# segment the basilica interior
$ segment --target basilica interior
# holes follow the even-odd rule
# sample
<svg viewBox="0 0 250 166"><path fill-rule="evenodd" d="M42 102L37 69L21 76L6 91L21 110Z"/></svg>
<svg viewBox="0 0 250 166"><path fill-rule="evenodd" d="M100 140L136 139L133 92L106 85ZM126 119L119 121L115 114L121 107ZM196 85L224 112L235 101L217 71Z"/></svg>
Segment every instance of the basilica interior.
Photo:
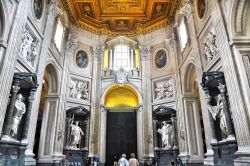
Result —
<svg viewBox="0 0 250 166"><path fill-rule="evenodd" d="M113 166L124 153L129 160L131 152L138 159L140 166L147 165L167 166L174 165L197 166L250 166L250 160L250 0L245 0L0 0L0 145L0 166L46 166L75 165Z"/></svg>

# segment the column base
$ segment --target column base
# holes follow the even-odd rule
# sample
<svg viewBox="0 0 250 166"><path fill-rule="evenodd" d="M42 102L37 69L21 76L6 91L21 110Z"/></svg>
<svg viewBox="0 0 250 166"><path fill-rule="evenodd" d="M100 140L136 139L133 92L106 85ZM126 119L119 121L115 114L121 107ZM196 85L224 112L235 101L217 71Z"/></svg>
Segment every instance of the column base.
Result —
<svg viewBox="0 0 250 166"><path fill-rule="evenodd" d="M25 156L26 145L22 145L19 141L12 142L14 141L7 142L6 140L4 141L0 141L0 164L2 161L2 165L23 165Z"/></svg>
<svg viewBox="0 0 250 166"><path fill-rule="evenodd" d="M179 150L177 149L171 149L167 150L165 149L161 149L159 150L155 150L155 156L157 161L159 165L171 165L171 162L176 162L177 157L179 153Z"/></svg>
<svg viewBox="0 0 250 166"><path fill-rule="evenodd" d="M214 165L219 166L229 166L233 165L234 161L235 160L237 156L236 157L235 153L237 150L238 149L237 144L235 140L225 140L227 141L223 141L213 144L211 143L212 148L214 152Z"/></svg>
<svg viewBox="0 0 250 166"><path fill-rule="evenodd" d="M24 165L27 166L36 166L36 161L33 157L35 156L31 150L27 149L25 152Z"/></svg>
<svg viewBox="0 0 250 166"><path fill-rule="evenodd" d="M237 166L249 166L250 164L250 146L248 149L247 147L245 151L238 151L234 154L238 157L234 160L234 165Z"/></svg>

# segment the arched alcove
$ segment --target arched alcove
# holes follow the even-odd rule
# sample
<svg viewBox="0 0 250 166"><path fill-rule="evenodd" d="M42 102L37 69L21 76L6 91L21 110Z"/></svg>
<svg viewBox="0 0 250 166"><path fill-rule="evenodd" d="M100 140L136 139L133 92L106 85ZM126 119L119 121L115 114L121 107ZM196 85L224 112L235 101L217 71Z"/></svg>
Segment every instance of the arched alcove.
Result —
<svg viewBox="0 0 250 166"><path fill-rule="evenodd" d="M55 138L56 120L56 116L58 101L58 78L56 69L53 64L48 64L45 69L44 74L42 88L40 102L38 116L36 130L35 141L33 151L36 157L38 157L40 161L45 155L47 157L52 155L53 151L53 145L52 147Z"/></svg>
<svg viewBox="0 0 250 166"><path fill-rule="evenodd" d="M100 134L100 154L102 163L109 163L113 162L115 155L119 160L120 153L125 153L128 155L133 152L138 158L142 158L143 138L143 113L141 104L142 100L141 96L137 89L131 84L127 84L123 86L117 85L119 84L115 84L110 86L107 90L103 92L100 103L101 107L101 125L102 123ZM120 145L121 145L123 144L125 145L118 148L114 147ZM130 132L126 134L126 132Z"/></svg>
<svg viewBox="0 0 250 166"><path fill-rule="evenodd" d="M204 129L202 113L200 101L199 87L198 86L199 84L197 80L197 73L195 65L191 62L186 66L185 73L183 79L183 84L184 106L185 120L187 139L187 147L189 155L202 161L204 154L205 151L206 153L206 146Z"/></svg>
<svg viewBox="0 0 250 166"><path fill-rule="evenodd" d="M114 86L113 86L106 92L104 106L107 108L117 108L126 107L137 108L139 103L138 102L138 96L136 92L132 87L127 85L123 86L116 85Z"/></svg>

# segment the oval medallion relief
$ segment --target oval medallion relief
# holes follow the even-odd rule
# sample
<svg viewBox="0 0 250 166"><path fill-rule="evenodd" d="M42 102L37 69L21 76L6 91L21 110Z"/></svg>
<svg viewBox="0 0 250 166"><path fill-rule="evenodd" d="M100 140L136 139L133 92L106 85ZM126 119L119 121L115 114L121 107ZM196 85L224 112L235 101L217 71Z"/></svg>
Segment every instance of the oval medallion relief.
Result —
<svg viewBox="0 0 250 166"><path fill-rule="evenodd" d="M196 3L197 1L196 8L197 12L200 19L202 19L204 16L206 8L206 4L205 0L197 0Z"/></svg>
<svg viewBox="0 0 250 166"><path fill-rule="evenodd" d="M167 56L165 50L161 50L157 51L157 52L155 56L155 64L157 68L161 68L165 66L167 62Z"/></svg>
<svg viewBox="0 0 250 166"><path fill-rule="evenodd" d="M81 68L86 68L88 64L88 57L86 52L82 50L81 50L77 52L76 57L76 64Z"/></svg>
<svg viewBox="0 0 250 166"><path fill-rule="evenodd" d="M44 6L44 4L43 0L34 0L33 5L33 11L36 18L36 19L40 19L42 15Z"/></svg>

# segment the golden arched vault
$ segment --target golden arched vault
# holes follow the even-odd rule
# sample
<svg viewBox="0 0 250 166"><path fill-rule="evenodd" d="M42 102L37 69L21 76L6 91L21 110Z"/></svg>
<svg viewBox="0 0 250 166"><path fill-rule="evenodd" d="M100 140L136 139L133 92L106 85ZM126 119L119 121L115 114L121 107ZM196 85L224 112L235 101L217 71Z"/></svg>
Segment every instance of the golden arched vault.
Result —
<svg viewBox="0 0 250 166"><path fill-rule="evenodd" d="M139 104L138 97L138 96L134 89L132 88L128 85L123 86L115 85L108 90L105 97L105 101L104 104L106 108L114 108L125 107L129 107L133 108L138 107L138 102Z"/></svg>
<svg viewBox="0 0 250 166"><path fill-rule="evenodd" d="M180 0L65 0L64 3L65 8L70 16L71 21L76 25L85 29L93 32L99 34L105 34L111 36L117 35L134 36L138 34L147 33L153 31L157 29L165 26L171 22L174 16L176 10L180 4Z"/></svg>

